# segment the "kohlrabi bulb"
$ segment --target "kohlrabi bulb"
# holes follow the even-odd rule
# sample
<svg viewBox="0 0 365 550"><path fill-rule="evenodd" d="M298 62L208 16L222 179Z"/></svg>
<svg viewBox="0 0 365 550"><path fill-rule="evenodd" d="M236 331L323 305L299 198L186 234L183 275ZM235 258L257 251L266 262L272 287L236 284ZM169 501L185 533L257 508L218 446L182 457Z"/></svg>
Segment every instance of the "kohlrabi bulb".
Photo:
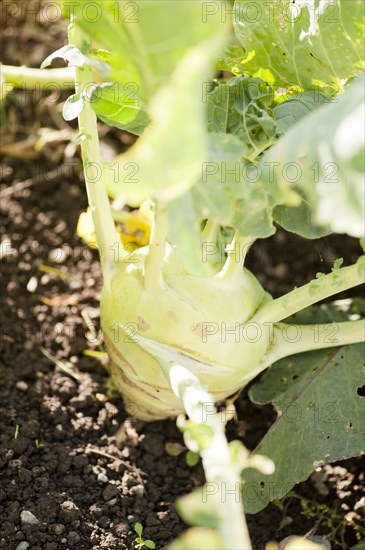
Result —
<svg viewBox="0 0 365 550"><path fill-rule="evenodd" d="M147 350L145 345L146 339L160 344L159 359L172 357L194 372L217 402L241 388L257 374L257 366L269 346L269 330L249 321L258 308L266 301L271 299L253 275L246 269L236 270L233 278L222 272L212 277L198 277L187 274L175 253L169 255L163 270L164 286L152 292L145 289L143 274L144 265L148 252L148 246L118 265L111 279L110 288L104 288L101 301L101 319L107 347L111 360L111 374L118 389L124 397L128 410L139 418L149 420L175 416L183 410L178 398L174 395L156 357Z"/></svg>

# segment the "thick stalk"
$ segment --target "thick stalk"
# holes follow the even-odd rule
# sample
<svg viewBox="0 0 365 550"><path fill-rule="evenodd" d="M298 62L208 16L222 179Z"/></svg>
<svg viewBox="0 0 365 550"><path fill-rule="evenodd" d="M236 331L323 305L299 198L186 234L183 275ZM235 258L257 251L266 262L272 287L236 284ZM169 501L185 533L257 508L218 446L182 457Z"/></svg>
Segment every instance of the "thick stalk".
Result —
<svg viewBox="0 0 365 550"><path fill-rule="evenodd" d="M211 243L215 244L216 242L220 226L217 222L211 220L207 220L206 224L202 232L202 239L204 243Z"/></svg>
<svg viewBox="0 0 365 550"><path fill-rule="evenodd" d="M154 215L154 219L151 232L148 255L145 262L143 272L145 289L149 291L154 291L161 290L165 286L162 273L163 262L165 257L167 233L168 229L168 223L165 205L156 200L155 204Z"/></svg>
<svg viewBox="0 0 365 550"><path fill-rule="evenodd" d="M56 69L36 69L23 66L19 67L4 65L0 66L1 75L6 84L10 84L18 88L33 90L38 89L42 90L42 86L46 92L47 91L65 89L72 89L74 85L74 71L73 67L69 67Z"/></svg>
<svg viewBox="0 0 365 550"><path fill-rule="evenodd" d="M212 431L212 438L209 444L200 453L202 459L207 483L215 490L207 498L214 498L218 508L220 520L217 529L225 544L224 548L228 550L248 550L252 548L246 522L241 498L237 498L241 486L240 467L236 468L232 461L225 433L225 423L217 412L213 400L200 384L197 378L187 369L178 365L170 366L168 374L172 388L176 396L180 398L189 417L194 423L203 424L210 427Z"/></svg>
<svg viewBox="0 0 365 550"><path fill-rule="evenodd" d="M302 325L280 323L274 326L272 337L273 344L266 358L270 364L278 360L291 355L299 353L359 343L365 341L365 319L360 320L343 322L335 322L324 324Z"/></svg>
<svg viewBox="0 0 365 550"><path fill-rule="evenodd" d="M296 289L279 298L266 303L253 317L250 321L262 323L278 322L311 305L340 292L364 283L364 262L362 257L356 264L336 270Z"/></svg>
<svg viewBox="0 0 365 550"><path fill-rule="evenodd" d="M247 237L239 236L237 231L230 245L226 249L228 256L222 269L216 276L216 278L221 280L228 284L228 285L233 284L242 277L243 266L247 252L255 240L251 237Z"/></svg>
<svg viewBox="0 0 365 550"><path fill-rule="evenodd" d="M75 92L84 97L84 107L78 118L80 134L81 149L88 200L93 219L105 283L109 281L115 263L123 258L122 254L126 255L120 242L119 236L114 223L111 209L104 182L103 165L100 150L96 116L86 95L86 91L93 84L92 67L85 65L81 68L75 68ZM84 38L80 33L79 29L74 28L72 34L76 46L80 48Z"/></svg>

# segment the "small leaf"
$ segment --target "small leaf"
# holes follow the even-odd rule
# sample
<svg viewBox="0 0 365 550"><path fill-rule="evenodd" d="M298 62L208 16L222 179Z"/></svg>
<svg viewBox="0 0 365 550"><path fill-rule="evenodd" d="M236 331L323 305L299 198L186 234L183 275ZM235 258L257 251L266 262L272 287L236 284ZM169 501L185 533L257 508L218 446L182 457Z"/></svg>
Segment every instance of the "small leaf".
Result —
<svg viewBox="0 0 365 550"><path fill-rule="evenodd" d="M248 453L241 441L236 440L229 442L230 457L231 463L234 467L238 468L240 464L242 470L248 457Z"/></svg>
<svg viewBox="0 0 365 550"><path fill-rule="evenodd" d="M165 449L168 455L171 456L175 457L180 455L185 449L185 447L179 443L177 443L169 442L165 444Z"/></svg>
<svg viewBox="0 0 365 550"><path fill-rule="evenodd" d="M85 63L87 58L78 48L74 46L69 44L60 48L51 54L45 59L41 65L41 69L43 69L50 65L54 59L61 58L69 62L69 66L82 67Z"/></svg>
<svg viewBox="0 0 365 550"><path fill-rule="evenodd" d="M217 491L215 487L210 484L194 489L191 493L179 498L176 504L179 513L184 522L190 525L198 525L202 527L215 528L220 523L219 512L219 508L221 504L219 491Z"/></svg>
<svg viewBox="0 0 365 550"><path fill-rule="evenodd" d="M142 536L143 528L142 524L138 522L137 522L134 527L135 532L139 535L140 538Z"/></svg>
<svg viewBox="0 0 365 550"><path fill-rule="evenodd" d="M199 454L195 453L191 451L188 451L186 455L186 462L188 466L193 467L199 462Z"/></svg>
<svg viewBox="0 0 365 550"><path fill-rule="evenodd" d="M139 88L135 85L129 83L124 86L119 83L104 83L93 88L90 100L92 107L99 119L108 124L137 135L141 134L150 121L149 115L147 114L146 107L137 93Z"/></svg>
<svg viewBox="0 0 365 550"><path fill-rule="evenodd" d="M84 99L78 94L74 94L69 97L66 101L63 107L63 116L66 121L71 121L78 117L82 111L84 107Z"/></svg>
<svg viewBox="0 0 365 550"><path fill-rule="evenodd" d="M333 272L339 270L341 267L344 261L343 258L339 258L337 259L336 259L332 268L331 269Z"/></svg>
<svg viewBox="0 0 365 550"><path fill-rule="evenodd" d="M155 549L155 544L151 539L150 541L149 539L144 541L144 545L148 548L153 549Z"/></svg>
<svg viewBox="0 0 365 550"><path fill-rule="evenodd" d="M207 448L210 444L213 437L214 437L214 433L211 427L205 424L195 424L188 420L184 429L184 440L189 449L195 451L193 452L198 452L203 449Z"/></svg>

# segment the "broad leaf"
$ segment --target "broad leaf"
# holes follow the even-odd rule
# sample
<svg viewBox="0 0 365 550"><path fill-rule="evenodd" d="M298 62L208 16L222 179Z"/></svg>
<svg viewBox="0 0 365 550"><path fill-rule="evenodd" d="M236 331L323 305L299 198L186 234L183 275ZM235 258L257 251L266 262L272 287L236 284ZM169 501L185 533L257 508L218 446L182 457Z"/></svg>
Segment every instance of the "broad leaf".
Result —
<svg viewBox="0 0 365 550"><path fill-rule="evenodd" d="M108 124L124 130L136 135L140 135L151 120L147 112L147 107L138 95L135 85L132 82L125 86L119 83L109 83L94 87L91 97L92 106L99 119Z"/></svg>
<svg viewBox="0 0 365 550"><path fill-rule="evenodd" d="M280 135L285 133L300 120L325 103L327 99L325 95L314 91L307 91L294 96L289 99L282 102L274 108L273 112L276 122L277 130Z"/></svg>
<svg viewBox="0 0 365 550"><path fill-rule="evenodd" d="M271 107L274 99L273 89L268 86L259 78L236 77L227 82L218 83L207 95L207 127L209 132L226 133L235 135L245 144L245 157L254 159L263 151L276 141L276 124Z"/></svg>
<svg viewBox="0 0 365 550"><path fill-rule="evenodd" d="M144 110L150 99L161 85L165 84L175 69L177 64L189 50L211 36L213 28L223 27L220 16L221 10L219 5L216 13L211 15L203 25L202 21L203 1L195 1L137 0L127 3L121 0L96 0L87 10L83 2L71 0L63 3L65 16L75 15L75 21L87 35L91 36L96 46L109 50L108 63L112 66L107 78L108 83L119 83L124 87L133 86L139 99L134 113L137 118L138 109ZM94 96L93 107L98 116L108 123L140 134L149 121L145 115L134 127L131 123L132 111L127 101L125 110L119 109L117 117L111 115L104 94ZM119 107L125 105L122 97ZM218 4L224 4L219 0Z"/></svg>
<svg viewBox="0 0 365 550"><path fill-rule="evenodd" d="M246 57L242 60L248 73L280 86L314 90L330 88L336 92L342 88L342 80L357 76L364 68L364 46L365 13L362 0L278 0L274 2L263 2L259 0L236 0L234 22L236 35L244 47Z"/></svg>
<svg viewBox="0 0 365 550"><path fill-rule="evenodd" d="M261 163L264 186L276 185L283 189L292 188L298 190L308 208L306 223L300 224L296 215L290 208L278 208L274 216L284 228L309 238L330 232L347 233L355 237L361 237L364 233L365 199L364 177L365 171L365 132L364 128L365 110L364 91L365 79L363 76L354 81L343 93L338 95L335 101L322 106L295 125L264 155ZM306 213L302 210L301 217Z"/></svg>
<svg viewBox="0 0 365 550"><path fill-rule="evenodd" d="M202 164L207 157L208 143L204 115L204 105L201 100L202 85L212 70L211 62L223 43L224 29L220 23L211 25L207 23L212 35L211 40L205 42L190 51L177 66L174 73L168 83L160 88L154 97L149 109L152 122L134 146L116 159L122 174L125 164L138 166L138 183L130 185L127 181L108 181L108 191L113 196L123 195L130 204L138 204L144 200L147 195L151 194L164 202L172 200L189 190L201 174Z"/></svg>
<svg viewBox="0 0 365 550"><path fill-rule="evenodd" d="M245 510L250 513L255 513L263 508L271 501L282 497L297 483L305 480L315 468L325 463L344 459L363 454L365 450L365 429L364 420L365 408L364 397L359 393L364 384L363 364L364 344L357 344L343 347L328 349L296 355L277 362L265 374L250 390L251 399L258 404L272 403L278 411L278 418L254 452L265 455L274 461L276 468L274 475L264 476L256 470L250 469L244 471L243 476L244 482L243 491ZM333 305L325 305L320 308L309 308L291 319L292 323L310 323L342 321L365 315L365 301L356 300L351 308L346 308L343 304ZM335 326L328 325L328 338L334 337ZM313 324L313 338L316 339L316 330Z"/></svg>
<svg viewBox="0 0 365 550"><path fill-rule="evenodd" d="M218 59L216 67L218 70L222 70L231 72L235 75L242 75L245 70L244 64L242 62L244 55L242 48L236 45L228 45L224 50L222 56Z"/></svg>

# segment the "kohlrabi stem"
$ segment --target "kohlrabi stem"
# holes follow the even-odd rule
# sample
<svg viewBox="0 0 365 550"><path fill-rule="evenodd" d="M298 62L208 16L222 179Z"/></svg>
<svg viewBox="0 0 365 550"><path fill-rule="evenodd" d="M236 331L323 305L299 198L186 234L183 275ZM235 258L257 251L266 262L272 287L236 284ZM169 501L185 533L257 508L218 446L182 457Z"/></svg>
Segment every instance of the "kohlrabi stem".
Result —
<svg viewBox="0 0 365 550"><path fill-rule="evenodd" d="M168 229L168 223L166 210L166 206L156 199L154 211L154 217L151 232L148 255L145 262L143 272L145 290L152 291L161 290L164 286L162 271L163 262L165 257L167 233Z"/></svg>
<svg viewBox="0 0 365 550"><path fill-rule="evenodd" d="M266 303L253 317L250 321L259 323L272 322L278 322L309 306L333 295L364 283L364 257L361 257L357 263L348 267L337 269L331 273L320 277L307 284L295 289L281 297Z"/></svg>
<svg viewBox="0 0 365 550"><path fill-rule="evenodd" d="M232 283L240 278L242 275L243 266L247 252L255 240L251 237L247 237L239 236L237 231L232 241L226 248L228 256L222 269L216 276L217 279L221 279L228 283Z"/></svg>
<svg viewBox="0 0 365 550"><path fill-rule="evenodd" d="M96 115L93 110L87 92L93 82L92 70L91 66L85 64L82 68L75 67L75 92L84 98L84 107L78 117L81 149L88 200L93 219L104 279L108 281L116 260L116 252L122 248L119 236L114 223L111 209L104 182L103 165L100 150ZM78 27L70 28L70 36L74 41L76 47L85 47L85 38Z"/></svg>
<svg viewBox="0 0 365 550"><path fill-rule="evenodd" d="M268 355L271 363L288 356L299 353L359 343L365 341L365 319L345 322L335 322L324 324L303 325L289 324L281 323L274 325L273 336L273 345Z"/></svg>
<svg viewBox="0 0 365 550"><path fill-rule="evenodd" d="M204 243L216 243L217 238L220 227L220 224L212 220L207 220L207 221L202 233L202 239Z"/></svg>
<svg viewBox="0 0 365 550"><path fill-rule="evenodd" d="M212 398L201 385L196 377L187 369L179 365L170 366L169 377L171 386L176 396L180 398L183 403L187 414L194 423L210 427L212 433L210 441L204 449L200 451L203 463L207 485L214 489L206 497L215 501L220 520L216 528L225 544L223 549L236 550L248 550L252 548L244 514L244 510L240 496L241 479L240 472L242 468L237 466L232 460L225 433L225 423L222 417L217 412Z"/></svg>
<svg viewBox="0 0 365 550"><path fill-rule="evenodd" d="M2 78L5 81L3 85L10 84L17 88L28 89L38 89L42 90L42 86L47 91L66 89L72 89L74 85L74 71L73 67L69 67L56 69L36 69L23 66L19 67L5 65L1 65L0 70Z"/></svg>

